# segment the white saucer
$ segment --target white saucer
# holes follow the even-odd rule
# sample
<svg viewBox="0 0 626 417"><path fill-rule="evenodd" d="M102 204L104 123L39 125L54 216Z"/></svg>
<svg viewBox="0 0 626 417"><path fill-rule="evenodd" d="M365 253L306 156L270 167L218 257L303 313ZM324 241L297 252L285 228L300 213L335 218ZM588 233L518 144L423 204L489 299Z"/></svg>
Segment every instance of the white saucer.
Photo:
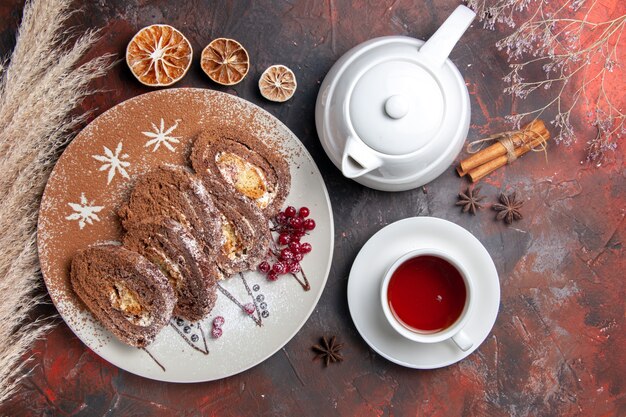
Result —
<svg viewBox="0 0 626 417"><path fill-rule="evenodd" d="M494 264L488 252L476 237L462 227L442 219L430 217L415 217L398 221L383 228L368 240L355 259L350 273L348 285L348 302L351 315L357 329L361 335L374 351L391 361L403 366L419 369L432 369L447 366L457 362L471 354L486 339L494 324L499 309L500 291L498 275ZM421 248L438 248L446 251L457 258L467 269L475 284L474 292L476 299L474 310L465 328L466 332L474 342L473 347L464 353L450 340L437 343L427 344L410 341L397 333L385 319L380 302L380 285L386 271L394 261L406 252Z"/></svg>

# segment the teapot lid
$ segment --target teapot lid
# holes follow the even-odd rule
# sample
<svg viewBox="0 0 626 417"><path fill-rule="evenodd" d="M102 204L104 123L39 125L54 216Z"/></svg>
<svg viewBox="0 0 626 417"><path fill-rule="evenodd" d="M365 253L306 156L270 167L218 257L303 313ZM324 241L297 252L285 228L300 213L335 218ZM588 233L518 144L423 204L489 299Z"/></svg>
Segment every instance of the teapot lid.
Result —
<svg viewBox="0 0 626 417"><path fill-rule="evenodd" d="M440 130L446 109L444 92L440 83L431 70L417 60L407 59L398 56L380 61L363 72L352 88L348 105L350 123L360 139L371 148L384 154L393 155L402 155L415 152L437 136Z"/></svg>

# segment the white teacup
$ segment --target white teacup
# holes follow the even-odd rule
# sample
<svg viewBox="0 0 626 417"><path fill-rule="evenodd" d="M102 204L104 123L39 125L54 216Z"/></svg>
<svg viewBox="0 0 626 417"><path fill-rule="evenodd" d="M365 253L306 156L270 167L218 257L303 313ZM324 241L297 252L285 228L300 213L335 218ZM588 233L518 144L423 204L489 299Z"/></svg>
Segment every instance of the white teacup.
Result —
<svg viewBox="0 0 626 417"><path fill-rule="evenodd" d="M450 339L463 351L467 351L473 346L473 342L463 330L469 319L472 311L473 301L473 284L465 268L455 259L446 252L439 249L426 248L412 251L405 254L395 261L386 273L382 282L380 294L383 311L386 318L390 325L401 335L406 338L417 342L426 343L435 343ZM398 320L393 313L389 305L388 292L389 283L392 276L399 266L408 260L420 256L434 256L443 259L455 267L462 277L465 284L466 293L465 304L461 313L457 319L453 324L442 330L430 333L428 332L418 332L407 327Z"/></svg>

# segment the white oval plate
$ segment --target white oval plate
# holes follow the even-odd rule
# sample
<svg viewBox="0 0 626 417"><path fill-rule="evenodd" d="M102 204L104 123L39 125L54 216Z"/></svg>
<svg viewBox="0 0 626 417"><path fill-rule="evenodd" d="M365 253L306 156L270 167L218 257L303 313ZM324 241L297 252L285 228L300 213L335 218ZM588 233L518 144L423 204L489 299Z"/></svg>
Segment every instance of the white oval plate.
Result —
<svg viewBox="0 0 626 417"><path fill-rule="evenodd" d="M498 275L494 264L488 252L476 237L462 227L442 219L430 217L415 217L398 221L383 228L368 240L355 259L350 273L348 285L348 302L351 315L357 329L372 349L390 361L406 367L420 369L432 369L451 365L466 357L479 347L488 335L494 324L499 309L500 291ZM414 342L403 337L394 330L384 317L380 300L380 288L385 272L399 257L408 252L423 248L432 248L444 250L465 266L470 276L474 279L476 299L475 308L465 328L468 335L474 342L473 347L463 353L451 340L430 344Z"/></svg>
<svg viewBox="0 0 626 417"><path fill-rule="evenodd" d="M266 111L240 98L211 90L185 88L160 90L136 97L117 105L90 123L68 147L59 160L47 184L40 211L38 234L40 262L48 290L61 316L80 339L105 360L129 372L152 379L174 382L196 382L220 379L243 371L265 360L286 344L305 323L321 295L330 270L334 237L332 213L328 193L318 169L303 145L289 129ZM297 207L308 206L317 224L316 229L303 240L312 243L313 251L301 262L312 288L306 292L293 277L285 276L272 283L256 272L245 273L248 289L239 277L230 278L223 285L240 303L255 302L258 314L266 314L260 327L222 292L218 293L217 304L208 318L201 322L201 329L191 327L185 336L185 323L179 326L174 322L162 330L154 342L144 351L123 344L102 327L81 305L69 286L69 264L76 251L91 244L119 240L121 231L115 211L138 176L162 164L187 164L187 155L193 138L206 126L214 123L237 124L282 149L288 158L292 177L292 188L286 203ZM102 168L107 161L93 156L117 154L131 164L125 167L128 179L118 169L110 179L110 166ZM97 217L81 223L76 210L80 206L99 207ZM223 337L211 339L211 322L216 315L224 316ZM167 132L168 140L154 141L159 132ZM195 343L191 339L194 333L198 337Z"/></svg>

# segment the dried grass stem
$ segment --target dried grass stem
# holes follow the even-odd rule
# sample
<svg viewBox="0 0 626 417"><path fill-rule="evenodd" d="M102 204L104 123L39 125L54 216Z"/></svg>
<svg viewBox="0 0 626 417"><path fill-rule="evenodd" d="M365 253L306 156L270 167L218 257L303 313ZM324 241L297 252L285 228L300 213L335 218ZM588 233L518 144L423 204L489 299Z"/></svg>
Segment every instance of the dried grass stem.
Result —
<svg viewBox="0 0 626 417"><path fill-rule="evenodd" d="M69 37L65 26L72 13L70 0L31 0L26 3L22 22L18 31L16 45L9 61L0 62L0 196L0 316L0 402L6 400L16 389L22 377L25 364L23 356L52 325L51 319L39 318L33 321L31 316L35 307L44 302L36 245L37 214L42 193L49 174L61 150L73 136L75 129L85 121L85 116L70 115L90 92L89 85L92 80L105 74L110 65L111 56L104 56L79 64L99 36L93 29L76 38Z"/></svg>

